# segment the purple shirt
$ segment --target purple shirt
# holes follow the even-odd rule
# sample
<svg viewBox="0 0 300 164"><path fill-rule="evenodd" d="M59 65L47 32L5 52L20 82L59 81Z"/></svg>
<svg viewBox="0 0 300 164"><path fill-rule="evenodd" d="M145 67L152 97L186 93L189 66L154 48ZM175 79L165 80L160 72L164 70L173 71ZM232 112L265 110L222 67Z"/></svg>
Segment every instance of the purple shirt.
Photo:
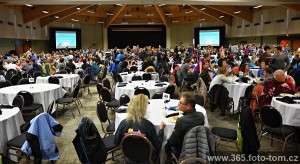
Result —
<svg viewBox="0 0 300 164"><path fill-rule="evenodd" d="M194 69L194 71L200 72L200 67L199 63L200 61L203 65L204 59L204 57L201 57L198 62L198 63Z"/></svg>

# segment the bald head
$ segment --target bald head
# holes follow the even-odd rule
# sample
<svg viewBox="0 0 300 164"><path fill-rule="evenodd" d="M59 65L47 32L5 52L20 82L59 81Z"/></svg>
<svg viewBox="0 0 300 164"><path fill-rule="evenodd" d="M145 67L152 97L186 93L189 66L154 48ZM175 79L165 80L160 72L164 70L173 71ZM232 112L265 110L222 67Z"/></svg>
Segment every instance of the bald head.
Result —
<svg viewBox="0 0 300 164"><path fill-rule="evenodd" d="M285 74L283 70L276 70L274 73L274 77L276 80L276 81L280 82L284 82L285 80Z"/></svg>

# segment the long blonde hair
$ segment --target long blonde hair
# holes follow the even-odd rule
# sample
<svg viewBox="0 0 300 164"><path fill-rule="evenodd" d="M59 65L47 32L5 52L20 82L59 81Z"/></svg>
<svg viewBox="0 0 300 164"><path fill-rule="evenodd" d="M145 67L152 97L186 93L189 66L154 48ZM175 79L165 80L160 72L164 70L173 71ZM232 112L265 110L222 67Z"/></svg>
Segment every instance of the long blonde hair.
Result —
<svg viewBox="0 0 300 164"><path fill-rule="evenodd" d="M146 114L146 112L148 104L148 96L147 96L143 94L139 94L134 96L133 96L130 101L128 107L127 112L128 110L127 120L133 120L131 121L136 122L140 123L142 119L143 119Z"/></svg>

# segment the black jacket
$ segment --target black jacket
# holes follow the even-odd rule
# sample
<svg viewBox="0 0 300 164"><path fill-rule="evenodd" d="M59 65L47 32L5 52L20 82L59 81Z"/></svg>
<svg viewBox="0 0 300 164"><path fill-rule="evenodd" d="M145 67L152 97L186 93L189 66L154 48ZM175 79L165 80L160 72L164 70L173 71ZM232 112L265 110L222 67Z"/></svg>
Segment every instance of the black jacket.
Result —
<svg viewBox="0 0 300 164"><path fill-rule="evenodd" d="M241 112L240 115L240 120L239 125L241 129L241 133L243 140L242 152L247 158L250 154L253 156L259 155L258 154L258 150L260 147L260 142L259 142L256 130L256 127L253 119L252 112L249 106L245 106Z"/></svg>
<svg viewBox="0 0 300 164"><path fill-rule="evenodd" d="M104 144L102 139L94 123L89 118L85 117L83 117L76 131L76 135L72 142L74 146L77 153L79 159L81 163L87 163L91 164L98 163L104 163L106 159L107 155L107 151Z"/></svg>
<svg viewBox="0 0 300 164"><path fill-rule="evenodd" d="M214 112L214 109L218 107L219 107L221 112L224 113L225 113L226 106L228 102L229 98L229 93L227 89L222 85L218 84L216 84L210 89L209 94L210 104L211 112Z"/></svg>

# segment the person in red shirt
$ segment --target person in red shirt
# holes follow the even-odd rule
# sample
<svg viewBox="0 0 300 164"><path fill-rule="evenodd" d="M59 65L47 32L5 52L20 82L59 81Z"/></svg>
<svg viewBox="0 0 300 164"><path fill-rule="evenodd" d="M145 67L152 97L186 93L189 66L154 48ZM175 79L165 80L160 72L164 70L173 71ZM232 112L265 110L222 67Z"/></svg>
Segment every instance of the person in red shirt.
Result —
<svg viewBox="0 0 300 164"><path fill-rule="evenodd" d="M285 74L283 70L276 70L274 73L274 78L267 80L264 84L264 89L262 94L259 99L260 99L260 102L261 106L266 105L270 105L273 97L276 96L280 95L282 93L288 93L292 94L296 93L295 87L293 90L293 87L291 83L290 82L286 82Z"/></svg>

